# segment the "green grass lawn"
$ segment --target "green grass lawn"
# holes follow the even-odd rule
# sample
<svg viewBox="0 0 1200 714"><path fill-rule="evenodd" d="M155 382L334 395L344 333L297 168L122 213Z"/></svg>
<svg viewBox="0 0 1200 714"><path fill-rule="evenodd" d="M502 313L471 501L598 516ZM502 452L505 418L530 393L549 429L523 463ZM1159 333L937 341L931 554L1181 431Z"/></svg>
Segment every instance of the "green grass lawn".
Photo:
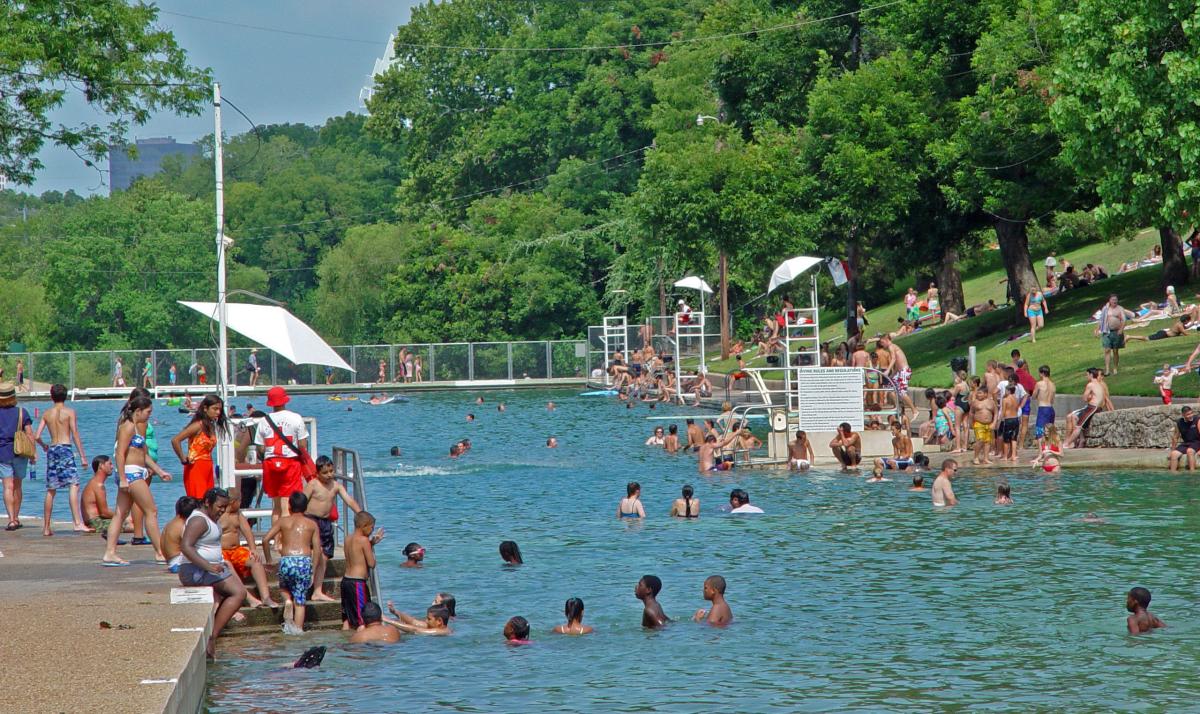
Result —
<svg viewBox="0 0 1200 714"><path fill-rule="evenodd" d="M1011 349L1018 348L1035 372L1038 365L1049 365L1062 393L1080 393L1086 380L1083 371L1090 366L1103 367L1103 353L1092 324L1082 325L1103 303L1111 292L1119 294L1123 306L1134 310L1141 302L1161 300L1160 268L1154 266L1111 278L1049 299L1050 313L1035 345L1027 337L1013 342L1003 342L1007 337L1027 332L1027 322L1014 324L1012 307L921 332L898 339L914 370L913 385L947 387L952 383L949 359L966 355L969 345L977 349L977 368L981 371L988 358L1009 362ZM1163 363L1181 364L1196 345L1197 339L1187 336L1152 342L1131 341L1121 353L1120 373L1108 379L1112 394L1154 396L1159 394L1151 379ZM1103 243L1082 248L1063 255L1080 268L1087 263L1096 263L1113 273L1122 262L1145 256L1158 238L1155 231L1143 231L1131 240L1115 244ZM963 279L967 305L991 299L1003 304L1006 293L1002 269ZM867 334L896 328L896 319L903 311L902 298L869 311ZM1189 395L1197 387L1195 374L1175 378L1175 390ZM721 374L734 370L734 361L709 361L710 369ZM1145 335L1172 323L1166 319L1129 333ZM822 331L822 339L840 340L843 332L836 327ZM1182 303L1196 302L1193 292L1182 286L1178 292ZM759 359L752 359L748 366L759 367L766 365ZM1042 258L1035 256L1035 265L1040 275Z"/></svg>

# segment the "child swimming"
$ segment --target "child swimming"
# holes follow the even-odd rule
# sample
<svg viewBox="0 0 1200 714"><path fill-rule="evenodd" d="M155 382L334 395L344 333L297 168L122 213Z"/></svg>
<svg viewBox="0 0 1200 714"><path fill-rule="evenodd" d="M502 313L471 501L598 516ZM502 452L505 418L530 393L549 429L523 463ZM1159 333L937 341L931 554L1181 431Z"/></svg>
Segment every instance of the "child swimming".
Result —
<svg viewBox="0 0 1200 714"><path fill-rule="evenodd" d="M1127 592L1126 609L1131 613L1127 619L1127 626L1129 634L1141 634L1159 628L1167 627L1163 621L1148 611L1152 595L1148 589L1141 587L1136 587Z"/></svg>
<svg viewBox="0 0 1200 714"><path fill-rule="evenodd" d="M514 645L527 645L532 643L529 639L530 629L530 625L524 617L516 616L509 619L505 625L503 631L507 644Z"/></svg>
<svg viewBox="0 0 1200 714"><path fill-rule="evenodd" d="M643 628L657 629L665 626L670 620L663 611L656 598L662 587L661 579L652 575L645 575L638 582L635 588L635 596L644 603L642 623Z"/></svg>
<svg viewBox="0 0 1200 714"><path fill-rule="evenodd" d="M555 626L552 631L557 634L578 635L589 634L593 632L593 628L582 623L584 611L584 604L581 599L573 597L567 600L564 607L564 613L567 619L565 624Z"/></svg>
<svg viewBox="0 0 1200 714"><path fill-rule="evenodd" d="M997 493L993 503L996 505L1012 505L1013 501L1011 497L1011 488L1009 484L1005 482L1003 482L997 485Z"/></svg>
<svg viewBox="0 0 1200 714"><path fill-rule="evenodd" d="M501 557L506 565L519 565L523 564L522 556L518 546L514 541L507 540L500 543L499 548L499 553Z"/></svg>
<svg viewBox="0 0 1200 714"><path fill-rule="evenodd" d="M420 568L425 554L425 549L418 543L413 542L406 545L402 552L408 560L400 565L405 568Z"/></svg>
<svg viewBox="0 0 1200 714"><path fill-rule="evenodd" d="M710 625L721 627L727 626L732 622L733 616L731 609L724 597L726 582L722 576L714 575L705 579L703 587L703 598L712 603L712 607L707 612L702 608L696 611L693 619L698 622L705 621Z"/></svg>

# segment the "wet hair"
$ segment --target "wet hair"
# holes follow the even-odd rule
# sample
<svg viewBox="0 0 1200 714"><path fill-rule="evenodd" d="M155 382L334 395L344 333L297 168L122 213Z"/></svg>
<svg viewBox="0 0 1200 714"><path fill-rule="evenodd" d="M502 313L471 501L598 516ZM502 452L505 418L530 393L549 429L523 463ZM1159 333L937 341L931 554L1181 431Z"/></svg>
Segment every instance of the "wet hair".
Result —
<svg viewBox="0 0 1200 714"><path fill-rule="evenodd" d="M449 609L443 605L439 604L440 605L433 605L427 608L427 615L431 615L436 619L440 619L444 625L449 623L450 615Z"/></svg>
<svg viewBox="0 0 1200 714"><path fill-rule="evenodd" d="M714 590L723 595L726 589L726 581L721 575L713 575L706 578L705 583L707 585L711 584Z"/></svg>
<svg viewBox="0 0 1200 714"><path fill-rule="evenodd" d="M468 413L467 416L468 420L473 420L475 419L475 415L472 413Z"/></svg>
<svg viewBox="0 0 1200 714"><path fill-rule="evenodd" d="M662 582L657 576L651 575L643 575L639 582L644 583L653 596L657 596L662 588Z"/></svg>
<svg viewBox="0 0 1200 714"><path fill-rule="evenodd" d="M198 407L188 425L198 422L202 424L204 432L210 436L229 435L229 426L224 407L224 403L219 396L211 394L205 396ZM218 404L222 407L217 419L210 419L207 415L208 408Z"/></svg>
<svg viewBox="0 0 1200 714"><path fill-rule="evenodd" d="M1086 369L1086 372L1094 379L1099 377L1100 372L1099 368L1091 367Z"/></svg>
<svg viewBox="0 0 1200 714"><path fill-rule="evenodd" d="M584 603L581 598L573 597L565 601L564 612L568 622L577 621L582 621L584 613Z"/></svg>
<svg viewBox="0 0 1200 714"><path fill-rule="evenodd" d="M370 513L364 510L363 510L354 515L354 525L356 529L361 528L369 524L372 524L376 522L375 517Z"/></svg>
<svg viewBox="0 0 1200 714"><path fill-rule="evenodd" d="M690 503L694 494L694 489L692 485L689 484L682 487L681 492L683 498L685 502L685 511L684 516L688 518L692 518Z"/></svg>
<svg viewBox="0 0 1200 714"><path fill-rule="evenodd" d="M365 624L373 624L382 621L382 611L379 605L374 600L368 600L364 605L361 612L362 620Z"/></svg>
<svg viewBox="0 0 1200 714"><path fill-rule="evenodd" d="M509 540L501 542L499 546L499 554L506 563L515 564L523 564L523 560L518 546L516 542Z"/></svg>
<svg viewBox="0 0 1200 714"><path fill-rule="evenodd" d="M678 428L676 424L670 424L668 428L668 433L674 435L678 434Z"/></svg>
<svg viewBox="0 0 1200 714"><path fill-rule="evenodd" d="M1151 592L1147 589L1143 587L1134 587L1128 593L1141 607L1145 608L1149 606L1152 598Z"/></svg>
<svg viewBox="0 0 1200 714"><path fill-rule="evenodd" d="M332 459L325 455L319 455L315 461L315 466L318 472L322 471L325 467L333 468L334 466Z"/></svg>
<svg viewBox="0 0 1200 714"><path fill-rule="evenodd" d="M848 422L843 422L839 424L839 430L848 432L852 429Z"/></svg>
<svg viewBox="0 0 1200 714"><path fill-rule="evenodd" d="M1051 373L1050 367L1047 365L1041 365L1038 370L1040 375L1047 377L1049 377Z"/></svg>
<svg viewBox="0 0 1200 714"><path fill-rule="evenodd" d="M405 546L402 552L407 557L411 559L414 553L415 553L423 548L419 543L411 542Z"/></svg>
<svg viewBox="0 0 1200 714"><path fill-rule="evenodd" d="M915 452L912 458L912 462L919 467L925 469L929 467L929 458L923 452Z"/></svg>
<svg viewBox="0 0 1200 714"><path fill-rule="evenodd" d="M96 455L91 462L91 466L93 473L97 473L103 466L105 464L111 461L110 457L106 455Z"/></svg>
<svg viewBox="0 0 1200 714"><path fill-rule="evenodd" d="M923 486L924 481L924 477L921 473L917 473L913 475L912 482L914 487L919 487Z"/></svg>
<svg viewBox="0 0 1200 714"><path fill-rule="evenodd" d="M200 504L200 500L187 496L183 496L176 501L175 508L176 515L186 520L191 514Z"/></svg>
<svg viewBox="0 0 1200 714"><path fill-rule="evenodd" d="M639 482L632 481L627 484L627 496L631 497L641 489Z"/></svg>
<svg viewBox="0 0 1200 714"><path fill-rule="evenodd" d="M206 491L203 497L203 503L208 506L214 505L219 498L229 498L228 492L224 489L217 487L213 487Z"/></svg>
<svg viewBox="0 0 1200 714"><path fill-rule="evenodd" d="M709 434L705 437L704 441L707 443L715 443L717 440L714 434Z"/></svg>
<svg viewBox="0 0 1200 714"><path fill-rule="evenodd" d="M65 386L61 384L53 384L50 389L50 394L52 402L57 403L65 402L67 394L67 390Z"/></svg>
<svg viewBox="0 0 1200 714"><path fill-rule="evenodd" d="M750 503L750 498L747 491L743 489L735 489L734 493L736 493L741 505L745 505Z"/></svg>
<svg viewBox="0 0 1200 714"><path fill-rule="evenodd" d="M511 629L513 639L523 640L528 639L530 631L530 626L527 620L523 617L519 616L515 616L508 621L505 628L507 630Z"/></svg>
<svg viewBox="0 0 1200 714"><path fill-rule="evenodd" d="M1011 496L1011 489L1010 485L1006 482L1000 482L997 487L997 495L1002 496Z"/></svg>
<svg viewBox="0 0 1200 714"><path fill-rule="evenodd" d="M694 420L693 418L689 418L685 420L685 423L689 425L694 425Z"/></svg>
<svg viewBox="0 0 1200 714"><path fill-rule="evenodd" d="M445 608L451 617L456 617L456 598L451 593L445 592L438 592L437 597L440 601L438 605Z"/></svg>
<svg viewBox="0 0 1200 714"><path fill-rule="evenodd" d="M549 447L554 440L554 437L552 436L547 438L546 443L547 447L548 445Z"/></svg>
<svg viewBox="0 0 1200 714"><path fill-rule="evenodd" d="M302 513L306 510L309 500L307 496L302 492L298 491L291 494L288 500L289 508L291 513Z"/></svg>
<svg viewBox="0 0 1200 714"><path fill-rule="evenodd" d="M389 452L391 456L395 456L397 457L401 455L401 451L400 447L396 446L392 446Z"/></svg>

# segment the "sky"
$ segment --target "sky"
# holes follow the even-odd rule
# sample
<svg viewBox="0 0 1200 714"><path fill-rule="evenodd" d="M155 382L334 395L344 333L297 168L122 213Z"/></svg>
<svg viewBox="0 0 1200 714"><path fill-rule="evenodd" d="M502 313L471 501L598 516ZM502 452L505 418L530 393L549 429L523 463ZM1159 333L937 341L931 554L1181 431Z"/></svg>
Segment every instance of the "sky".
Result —
<svg viewBox="0 0 1200 714"><path fill-rule="evenodd" d="M223 95L236 104L257 124L292 123L322 124L326 118L359 110L359 89L368 84L375 59L383 55L389 34L409 19L410 9L427 0L204 0L158 0L160 26L171 30L193 65L212 68ZM45 191L73 189L82 195L107 194L109 189L95 169L87 167L69 150L46 146L39 156L45 165L32 187L9 186L17 190L39 194ZM192 142L213 131L212 110L195 117L156 114L146 125L131 128L131 138L171 136L180 142ZM55 121L69 124L104 120L80 98L71 99L53 115ZM309 38L204 21L193 17L362 40L358 42ZM222 117L227 134L238 134L250 129L245 120L227 108Z"/></svg>

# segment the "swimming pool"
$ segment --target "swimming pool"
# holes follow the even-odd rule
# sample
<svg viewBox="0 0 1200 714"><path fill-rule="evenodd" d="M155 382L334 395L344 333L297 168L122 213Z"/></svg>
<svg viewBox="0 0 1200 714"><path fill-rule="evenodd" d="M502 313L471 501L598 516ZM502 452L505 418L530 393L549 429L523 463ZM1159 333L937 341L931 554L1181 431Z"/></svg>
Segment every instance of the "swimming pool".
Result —
<svg viewBox="0 0 1200 714"><path fill-rule="evenodd" d="M370 507L389 534L378 550L383 588L399 609L419 614L439 590L456 594L459 613L451 638L410 637L388 649L347 646L339 633L223 639L209 674L208 711L337 711L673 711L924 710L968 704L1006 710L1193 706L1197 638L1193 557L1199 545L1195 477L1154 473L1008 473L1016 506L992 506L998 472L958 478L959 508L934 511L928 493L910 493L903 481L875 484L833 473L750 472L700 477L692 459L641 446L652 427L645 408L628 411L611 400L558 393L490 393L481 407L467 394L422 394L405 403L376 408L300 397L298 410L319 417L322 443L359 448L368 469ZM701 581L712 573L725 575L736 623L722 632L686 621L702 605ZM1168 629L1134 639L1125 634L1124 592L1133 585L1147 586ZM633 585L646 572L663 578L661 603L676 623L661 632L643 632ZM595 635L575 639L548 634L569 596L583 597ZM84 434L91 444L111 444L113 404L83 404ZM616 520L616 505L629 479L642 483L646 523ZM746 489L766 516L733 518L716 513L734 486ZM665 516L684 483L694 484L704 515L694 522ZM509 648L500 634L505 619L522 614L533 624L533 647ZM313 644L331 645L321 670L276 672ZM527 564L514 570L501 567L496 545L505 538L519 542ZM411 540L427 547L424 569L400 570L400 550ZM185 417L160 411L163 448ZM164 511L183 491L177 482L154 486ZM450 442L471 437L474 451L456 462L446 457ZM1082 523L1086 511L1097 511L1107 523ZM27 485L26 513L42 491ZM548 435L559 437L559 450L543 447ZM386 455L393 444L404 449L399 460Z"/></svg>

